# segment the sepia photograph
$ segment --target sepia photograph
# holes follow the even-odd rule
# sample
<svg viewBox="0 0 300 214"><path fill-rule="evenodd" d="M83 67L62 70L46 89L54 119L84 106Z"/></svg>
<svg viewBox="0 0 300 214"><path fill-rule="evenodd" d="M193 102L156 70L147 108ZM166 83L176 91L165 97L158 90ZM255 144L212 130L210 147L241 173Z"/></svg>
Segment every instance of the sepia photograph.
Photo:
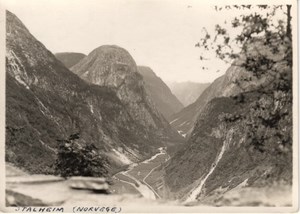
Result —
<svg viewBox="0 0 300 214"><path fill-rule="evenodd" d="M163 0L0 0L1 47L1 113L0 212L77 213L185 213L222 212L298 212L298 101L297 0L249 1L229 1Z"/></svg>

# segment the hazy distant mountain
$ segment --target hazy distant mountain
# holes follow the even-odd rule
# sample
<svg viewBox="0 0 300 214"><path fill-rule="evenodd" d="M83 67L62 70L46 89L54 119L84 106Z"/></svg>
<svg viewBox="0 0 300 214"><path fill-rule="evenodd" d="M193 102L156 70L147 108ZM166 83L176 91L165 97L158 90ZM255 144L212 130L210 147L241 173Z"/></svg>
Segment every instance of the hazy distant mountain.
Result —
<svg viewBox="0 0 300 214"><path fill-rule="evenodd" d="M56 53L55 56L58 60L62 62L67 68L71 68L73 65L77 64L80 60L86 56L86 55L82 53L68 52L64 52L60 53Z"/></svg>
<svg viewBox="0 0 300 214"><path fill-rule="evenodd" d="M111 87L89 84L70 71L61 63L55 57L45 46L34 38L18 18L11 13L7 11L6 22L6 160L33 173L52 173L59 144L57 140L67 139L71 134L80 133L79 143L84 144L93 143L101 153L109 158L112 167L125 165L145 158L152 154L162 143L162 136L157 136L159 131L172 138L172 130L168 123L150 106L150 102L143 89L142 78L137 72L127 74L129 68L116 59L113 64L118 68L117 72L125 72L119 77L124 79L113 78L117 83L120 79L119 92ZM123 93L125 94L122 101L117 97ZM130 97L135 100L131 103ZM176 137L177 132L173 131ZM143 121L146 125L142 126ZM97 50L96 57L99 54ZM105 56L110 58L109 54Z"/></svg>
<svg viewBox="0 0 300 214"><path fill-rule="evenodd" d="M196 101L170 117L170 123L174 128L178 130L178 132L185 136L191 133L195 123L199 115L207 103L211 100L216 97L227 96L232 96L237 94L242 91L241 87L234 83L235 80L243 77L249 74L238 66L232 66L228 68L225 74L218 78L206 88ZM249 90L259 83L254 81L245 83L244 84L248 91Z"/></svg>
<svg viewBox="0 0 300 214"><path fill-rule="evenodd" d="M164 116L167 120L173 114L178 112L179 111L183 108L182 104L163 81L163 80L154 73L151 68L143 66L138 66L138 71L141 73L146 84L145 86L148 93L151 97L153 101L158 109Z"/></svg>
<svg viewBox="0 0 300 214"><path fill-rule="evenodd" d="M168 84L172 92L181 102L185 107L191 104L196 101L196 100L210 84L211 83L201 83L193 82L187 81L189 82L172 82Z"/></svg>
<svg viewBox="0 0 300 214"><path fill-rule="evenodd" d="M70 69L80 77L90 83L97 85L106 86L112 88L124 105L128 107L130 116L144 129L148 131L154 142L152 143L167 141L180 140L181 138L176 131L171 127L167 121L158 110L145 88L146 88L142 75L138 71L136 64L134 60L127 50L114 45L104 45L95 49L86 57Z"/></svg>

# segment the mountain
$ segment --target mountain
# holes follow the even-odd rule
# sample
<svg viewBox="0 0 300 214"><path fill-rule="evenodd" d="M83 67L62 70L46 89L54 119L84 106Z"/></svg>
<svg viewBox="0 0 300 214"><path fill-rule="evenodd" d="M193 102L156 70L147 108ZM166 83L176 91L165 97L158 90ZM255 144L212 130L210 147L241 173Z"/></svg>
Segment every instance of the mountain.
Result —
<svg viewBox="0 0 300 214"><path fill-rule="evenodd" d="M136 63L128 51L120 47L113 45L104 45L95 49L79 62L71 68L72 71L87 82L97 85L106 86L115 91L118 97L124 105L128 107L130 116L144 129L149 131L150 135L165 142L181 141L181 136L170 126L168 122L159 111L147 92L145 83L142 76L138 71Z"/></svg>
<svg viewBox="0 0 300 214"><path fill-rule="evenodd" d="M271 48L266 47L261 41L250 43L250 50L248 56L254 52L261 57L262 53L266 55L268 59L274 63L268 72L253 80L248 78L244 81L242 73L247 72L242 66L229 67L225 75L216 80L201 96L205 102L196 112L197 116L195 125L187 142L173 157L165 166L165 180L167 197L180 199L186 203L196 203L200 201L204 203L217 204L219 200L225 202L226 195L235 194L235 197L239 197L242 188L247 186L249 195L251 190L263 194L269 188L273 190L279 189L282 185L291 187L293 178L293 154L292 150L293 136L292 89L292 70L284 53L291 49L287 46L278 45L279 51L273 52ZM238 80L234 85L229 81L234 81L234 75ZM243 54L238 65L242 65L243 59ZM252 72L248 72L247 76L254 77ZM273 74L274 68L277 75ZM280 39L277 43L282 44ZM233 85L239 86L240 90ZM253 199L258 196L252 195Z"/></svg>
<svg viewBox="0 0 300 214"><path fill-rule="evenodd" d="M183 106L177 98L172 93L166 84L153 72L151 68L144 66L138 66L138 72L142 75L145 82L146 91L150 96L157 108L163 115L168 120L169 116L181 110ZM64 52L66 53L59 53L55 54L56 58L60 60L66 67L70 68L74 65L78 63L81 59L85 57L86 55L79 53L70 53Z"/></svg>
<svg viewBox="0 0 300 214"><path fill-rule="evenodd" d="M166 182L170 191L169 197L176 197L187 201L202 200L206 197L221 195L229 190L245 186L259 186L283 181L291 184L292 176L292 148L290 143L283 147L276 143L279 139L275 134L272 128L265 129L265 133L269 132L268 137L263 150L259 150L251 140L247 139L246 130L250 121L244 118L244 115L252 111L257 100L267 102L271 101L262 97L260 93L254 93L252 92L244 95L247 102L237 104L235 99L227 97L215 98L207 104L205 108L199 116L194 129L188 142L183 150L177 153L166 167ZM286 132L285 137L292 136L292 112L291 107L284 106L281 110L291 112L284 118L280 119L281 128L285 127ZM220 118L225 115L234 115L231 122L222 121Z"/></svg>
<svg viewBox="0 0 300 214"><path fill-rule="evenodd" d="M86 55L81 53L67 52L64 52L60 53L56 53L55 56L58 60L62 62L67 68L71 68L71 67L79 62L82 58L86 57Z"/></svg>
<svg viewBox="0 0 300 214"><path fill-rule="evenodd" d="M148 157L162 145L161 138L153 135L156 123L162 126L165 121L161 121L158 113L154 116L137 112L139 108L129 109L132 107L118 98L119 94L111 87L90 84L80 78L69 70L40 42L35 39L19 19L13 14L7 11L6 16L6 161L33 173L53 173L53 166L59 145L59 140L66 139L75 132L80 134L79 144L83 145L93 143L101 153L108 158L111 164L110 171L117 168ZM146 127L140 125L141 121L137 121L132 115L133 112L144 117L146 123L151 123ZM141 82L134 79L128 79L134 90L141 91L138 87ZM147 102L147 97L134 96L137 102ZM138 74L133 76L142 79ZM136 94L128 89L128 93ZM144 105L136 103L136 105Z"/></svg>
<svg viewBox="0 0 300 214"><path fill-rule="evenodd" d="M185 107L195 102L197 99L210 84L211 83L201 83L193 82L187 81L189 82L172 82L168 84L172 92L181 102Z"/></svg>
<svg viewBox="0 0 300 214"><path fill-rule="evenodd" d="M218 78L206 88L196 101L183 109L179 112L171 116L169 120L171 125L180 133L184 136L186 136L190 134L199 115L207 103L211 100L216 97L220 97L225 96L225 97L237 95L239 93L243 91L252 90L253 87L257 87L257 85L262 84L254 77L250 77L254 80L247 82L243 82L241 86L235 84L235 81L239 79L248 78L250 74L243 69L242 70L240 66L234 65L228 68L225 74Z"/></svg>
<svg viewBox="0 0 300 214"><path fill-rule="evenodd" d="M142 75L145 82L146 91L151 97L158 110L163 114L166 119L168 119L172 114L176 113L182 109L183 107L182 103L177 99L165 83L155 74L151 68L143 66L138 66L138 72Z"/></svg>

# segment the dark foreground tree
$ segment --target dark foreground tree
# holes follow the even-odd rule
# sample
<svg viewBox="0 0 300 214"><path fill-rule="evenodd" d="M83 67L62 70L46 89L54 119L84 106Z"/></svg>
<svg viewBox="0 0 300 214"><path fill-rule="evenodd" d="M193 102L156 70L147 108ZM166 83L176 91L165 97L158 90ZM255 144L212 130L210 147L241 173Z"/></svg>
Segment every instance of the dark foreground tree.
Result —
<svg viewBox="0 0 300 214"><path fill-rule="evenodd" d="M109 176L106 168L108 163L106 158L101 157L94 144L89 144L82 146L75 141L79 139L79 134L77 133L72 135L66 140L58 140L59 144L58 155L55 165L55 173L63 177L78 176L105 177Z"/></svg>
<svg viewBox="0 0 300 214"><path fill-rule="evenodd" d="M292 58L292 46L291 5L229 5L221 7L215 6L216 11L230 10L233 12L244 12L232 19L224 22L225 28L220 24L216 25L213 33L203 29L204 35L195 46L202 50L200 60L207 60L207 53L215 52L215 57L234 66L238 66L249 74L244 77L237 79L235 83L241 88L243 92L251 92L250 88L244 88L245 83L254 82L260 82L259 87L251 90L260 93L259 100L250 103L251 111L244 115L238 115L248 126L245 132L247 136L246 143L253 148L261 152L270 152L274 153L274 147L278 154L289 152L292 148L292 67L293 63ZM238 102L247 102L243 93L236 97ZM225 121L232 121L237 115L226 115Z"/></svg>
<svg viewBox="0 0 300 214"><path fill-rule="evenodd" d="M195 46L201 48L201 53L200 60L206 60L208 59L206 55L207 52L215 52L215 56L225 62L232 64L235 60L240 58L242 53L248 57L247 53L249 52L249 45L255 42L259 39L264 43L262 44L272 49L272 53L278 53L280 47L277 45L287 46L285 54L290 66L292 65L292 33L291 22L292 18L291 13L291 5L228 5L223 7L215 6L215 11L220 12L223 10L229 10L233 13L239 13L242 15L238 15L231 20L224 20L224 26L220 23L215 26L214 32L208 32L206 28L203 28L203 35L199 42ZM245 67L253 65L253 60L250 59L246 60L242 66ZM261 57L268 57L263 55L260 52ZM256 71L254 67L253 70L248 71ZM256 50L254 51L258 52L261 50ZM260 61L256 61L261 65Z"/></svg>

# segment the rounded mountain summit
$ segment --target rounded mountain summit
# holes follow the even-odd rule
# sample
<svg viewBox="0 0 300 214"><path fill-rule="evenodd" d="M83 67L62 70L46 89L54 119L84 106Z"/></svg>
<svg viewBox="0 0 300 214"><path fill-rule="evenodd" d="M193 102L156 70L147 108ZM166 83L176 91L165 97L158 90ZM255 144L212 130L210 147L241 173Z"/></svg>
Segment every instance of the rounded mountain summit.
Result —
<svg viewBox="0 0 300 214"><path fill-rule="evenodd" d="M137 67L135 62L131 55L128 52L128 51L120 47L113 45L104 45L95 49L86 57L80 61L75 65L71 69L72 71L87 81L93 83L93 84L109 86L118 87L123 84L124 79L128 81L128 76L134 76L133 72L137 73Z"/></svg>
<svg viewBox="0 0 300 214"><path fill-rule="evenodd" d="M73 72L86 81L93 84L110 87L116 91L117 95L124 105L128 107L130 116L139 123L142 127L147 129L161 139L168 141L177 140L181 138L177 132L173 129L159 111L151 98L146 91L142 75L138 71L136 63L127 50L115 45L104 45L95 49L84 58L77 63L77 64L70 68Z"/></svg>

